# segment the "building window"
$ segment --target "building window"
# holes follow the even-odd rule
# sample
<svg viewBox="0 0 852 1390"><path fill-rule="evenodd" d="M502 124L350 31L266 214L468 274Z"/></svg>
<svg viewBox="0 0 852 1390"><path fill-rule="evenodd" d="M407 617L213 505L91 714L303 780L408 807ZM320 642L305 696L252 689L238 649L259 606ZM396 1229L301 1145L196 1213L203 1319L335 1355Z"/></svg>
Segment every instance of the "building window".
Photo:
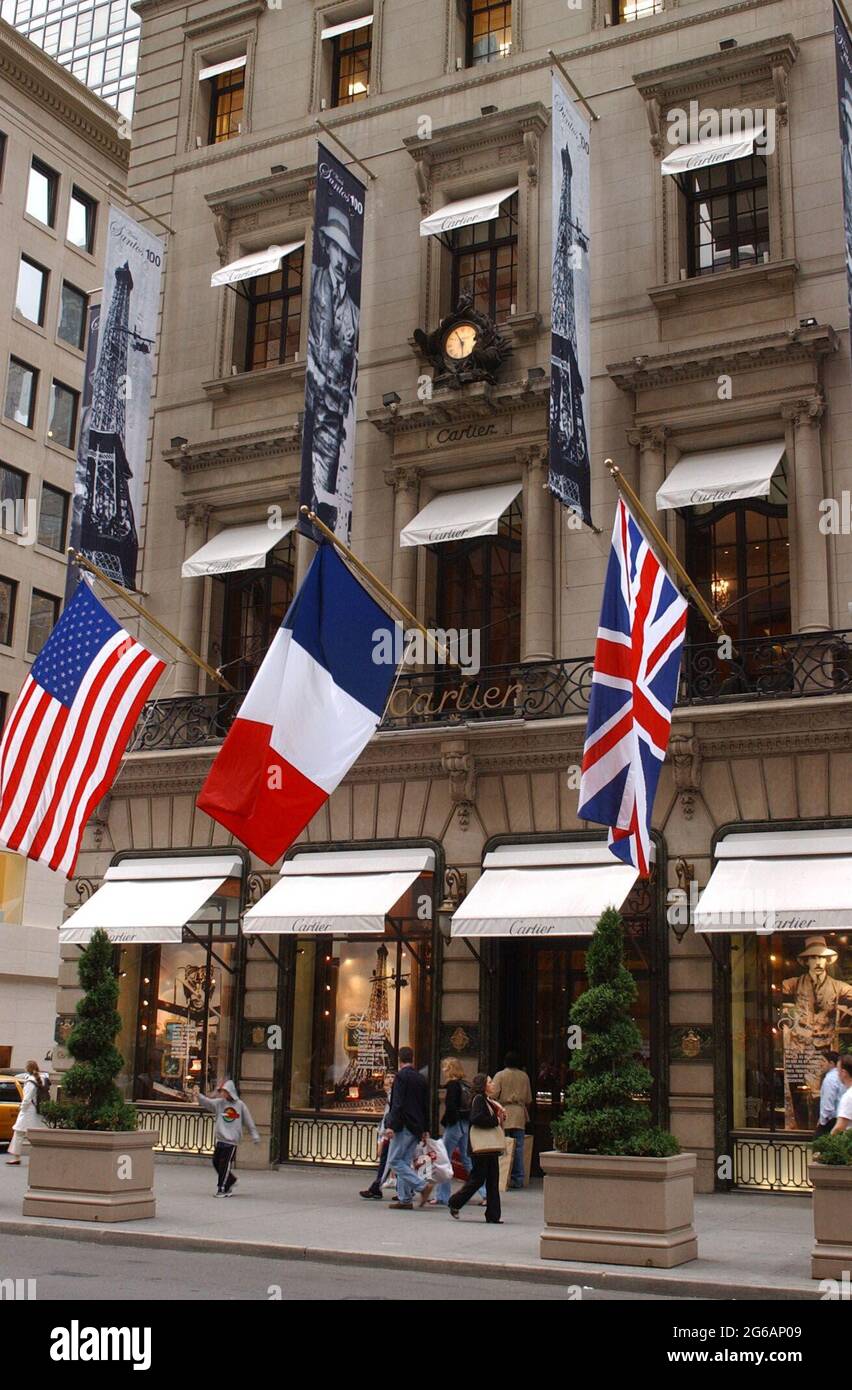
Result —
<svg viewBox="0 0 852 1390"><path fill-rule="evenodd" d="M26 212L41 223L52 228L55 223L59 178L58 174L37 158L33 158L30 169L26 202Z"/></svg>
<svg viewBox="0 0 852 1390"><path fill-rule="evenodd" d="M665 8L665 0L612 0L611 16L613 24L621 24L643 19L663 12Z"/></svg>
<svg viewBox="0 0 852 1390"><path fill-rule="evenodd" d="M852 1051L852 946L845 932L808 935L786 931L767 936L752 932L731 935L731 1053L733 1069L733 1126L735 1130L794 1131L812 1136L819 1120L819 1088L829 1066L828 1053Z"/></svg>
<svg viewBox="0 0 852 1390"><path fill-rule="evenodd" d="M26 256L22 255L20 261L15 304L16 310L22 317L39 326L43 327L48 278L48 270Z"/></svg>
<svg viewBox="0 0 852 1390"><path fill-rule="evenodd" d="M494 319L506 319L517 299L518 253L518 194L502 202L498 218L454 230L450 235L452 263L451 274L452 305L456 305L462 295L470 295L476 310Z"/></svg>
<svg viewBox="0 0 852 1390"><path fill-rule="evenodd" d="M8 705L8 693L0 690L0 734L5 727Z"/></svg>
<svg viewBox="0 0 852 1390"><path fill-rule="evenodd" d="M480 635L480 664L485 667L513 663L520 659L522 558L522 513L519 501L515 501L502 517L498 535L444 543L435 547L437 558L436 608L438 626L445 629L478 631Z"/></svg>
<svg viewBox="0 0 852 1390"><path fill-rule="evenodd" d="M294 533L290 533L269 555L264 569L233 573L223 578L221 659L231 682L239 690L245 690L251 684L294 595L295 553Z"/></svg>
<svg viewBox="0 0 852 1390"><path fill-rule="evenodd" d="M385 1080L397 1067L400 1046L413 1047L416 1067L429 1065L431 1046L431 992L432 920L418 915L422 900L433 901L433 873L424 872L388 914L395 930L393 936L362 938L302 938L297 945L292 1013L293 1044L289 1094L290 1112L341 1113L349 1118L380 1117L386 1103ZM298 1152L299 1142L291 1143L291 1153Z"/></svg>
<svg viewBox="0 0 852 1390"><path fill-rule="evenodd" d="M725 611L725 628L736 645L743 641L790 633L791 619L790 577L790 551L786 497L786 477L780 468L774 477L769 500L755 499L721 504L713 507L684 509L686 525L686 562L688 571L714 611ZM696 612L695 640L706 640L706 630Z"/></svg>
<svg viewBox="0 0 852 1390"><path fill-rule="evenodd" d="M208 144L222 143L241 134L241 126L244 109L245 91L245 66L217 74L210 78L210 113L208 137Z"/></svg>
<svg viewBox="0 0 852 1390"><path fill-rule="evenodd" d="M67 281L62 281L61 299L58 329L58 338L72 347L82 350L85 342L86 322L88 296Z"/></svg>
<svg viewBox="0 0 852 1390"><path fill-rule="evenodd" d="M93 253L94 247L97 203L75 186L72 190L69 208L67 231L67 240L73 245L89 253Z"/></svg>
<svg viewBox="0 0 852 1390"><path fill-rule="evenodd" d="M35 656L41 650L58 620L60 607L60 598L33 588L32 594L27 644L27 651Z"/></svg>
<svg viewBox="0 0 852 1390"><path fill-rule="evenodd" d="M331 106L336 107L353 103L366 99L370 93L370 73L372 42L372 23L365 23L344 33L336 33L332 39L332 87Z"/></svg>
<svg viewBox="0 0 852 1390"><path fill-rule="evenodd" d="M10 357L4 413L7 418L27 428L32 428L34 423L38 374L37 370L19 359Z"/></svg>
<svg viewBox="0 0 852 1390"><path fill-rule="evenodd" d="M680 182L686 199L687 257L688 275L692 277L759 264L769 259L770 241L766 158L755 154L742 159L700 169L683 176Z"/></svg>
<svg viewBox="0 0 852 1390"><path fill-rule="evenodd" d="M26 528L25 506L27 475L19 470L6 464L0 464L0 528L5 535L24 535Z"/></svg>
<svg viewBox="0 0 852 1390"><path fill-rule="evenodd" d="M304 250L300 248L284 258L279 271L246 282L248 305L248 320L245 370L250 371L276 365L293 359L299 348L302 304L303 268Z"/></svg>
<svg viewBox="0 0 852 1390"><path fill-rule="evenodd" d="M15 612L17 593L17 584L14 580L4 577L0 577L0 645L10 647L13 643Z"/></svg>
<svg viewBox="0 0 852 1390"><path fill-rule="evenodd" d="M467 66L481 65L510 54L512 46L512 9L511 0L468 0L467 21Z"/></svg>
<svg viewBox="0 0 852 1390"><path fill-rule="evenodd" d="M23 909L26 872L26 859L18 854L7 852L0 852L0 923L11 924L21 924L23 917Z"/></svg>
<svg viewBox="0 0 852 1390"><path fill-rule="evenodd" d="M66 492L44 482L42 488L38 530L38 543L60 553L64 553L67 527L69 497Z"/></svg>
<svg viewBox="0 0 852 1390"><path fill-rule="evenodd" d="M55 443L70 450L74 448L76 433L79 393L54 379L52 383L48 437Z"/></svg>
<svg viewBox="0 0 852 1390"><path fill-rule="evenodd" d="M5 169L5 158L7 146L7 137L5 132L0 131L0 187L2 187L3 178Z"/></svg>

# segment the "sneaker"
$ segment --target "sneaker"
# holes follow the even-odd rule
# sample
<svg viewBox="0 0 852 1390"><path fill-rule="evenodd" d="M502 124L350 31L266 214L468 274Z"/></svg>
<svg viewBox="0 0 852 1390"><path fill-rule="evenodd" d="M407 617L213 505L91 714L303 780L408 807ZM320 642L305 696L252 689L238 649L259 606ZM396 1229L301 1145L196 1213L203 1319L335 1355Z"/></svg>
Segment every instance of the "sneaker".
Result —
<svg viewBox="0 0 852 1390"><path fill-rule="evenodd" d="M376 1200L380 1201L383 1200L381 1192L377 1192L368 1188L359 1192L360 1197L366 1200Z"/></svg>
<svg viewBox="0 0 852 1390"><path fill-rule="evenodd" d="M214 1193L214 1197L222 1197L226 1195L222 1189L216 1189L218 1190Z"/></svg>
<svg viewBox="0 0 852 1390"><path fill-rule="evenodd" d="M402 1202L397 1199L393 1199L389 1204L389 1209L396 1209L413 1210L413 1203L409 1202Z"/></svg>
<svg viewBox="0 0 852 1390"><path fill-rule="evenodd" d="M427 1182L423 1189L421 1191L419 1199L419 1207L426 1207L435 1185L433 1182Z"/></svg>
<svg viewBox="0 0 852 1390"><path fill-rule="evenodd" d="M232 1195L232 1190L224 1191L221 1195L226 1198L230 1198L233 1194Z"/></svg>

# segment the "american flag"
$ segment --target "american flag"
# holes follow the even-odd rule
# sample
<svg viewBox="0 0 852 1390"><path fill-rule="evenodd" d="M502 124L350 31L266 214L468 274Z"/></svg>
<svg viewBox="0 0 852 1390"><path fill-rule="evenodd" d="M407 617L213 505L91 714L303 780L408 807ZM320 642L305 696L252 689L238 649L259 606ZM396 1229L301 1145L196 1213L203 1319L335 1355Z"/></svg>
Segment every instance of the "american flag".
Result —
<svg viewBox="0 0 852 1390"><path fill-rule="evenodd" d="M616 857L637 868L641 876L648 877L650 853L650 825L659 775L668 743L686 624L687 604L666 573L621 497L617 508L595 652L593 678L580 787L578 817L610 827L609 846Z"/></svg>
<svg viewBox="0 0 852 1390"><path fill-rule="evenodd" d="M75 866L83 831L90 813L110 787L140 711L166 664L130 636L99 602L83 580L36 659L7 722L0 747L0 843L71 877Z"/></svg>

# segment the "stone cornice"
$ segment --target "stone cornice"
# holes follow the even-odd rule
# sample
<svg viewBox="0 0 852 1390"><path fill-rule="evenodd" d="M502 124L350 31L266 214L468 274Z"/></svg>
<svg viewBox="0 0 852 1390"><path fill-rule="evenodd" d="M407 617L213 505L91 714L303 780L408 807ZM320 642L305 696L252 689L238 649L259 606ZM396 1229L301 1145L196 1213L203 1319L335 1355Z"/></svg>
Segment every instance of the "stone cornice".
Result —
<svg viewBox="0 0 852 1390"><path fill-rule="evenodd" d="M125 171L129 165L130 142L119 137L119 116L117 111L99 98L62 66L5 22L0 19L0 79L6 79L18 90L27 94L41 107L56 117L77 136L83 139L99 154L105 154Z"/></svg>
<svg viewBox="0 0 852 1390"><path fill-rule="evenodd" d="M239 0L241 2L227 5L213 12L188 21L182 25L184 34L190 38L200 37L211 32L221 31L225 27L258 17L268 9L264 0ZM135 7L140 13L144 12L144 6L137 3Z"/></svg>
<svg viewBox="0 0 852 1390"><path fill-rule="evenodd" d="M231 220L249 210L255 211L265 207L277 207L306 200L315 186L316 178L315 166L310 165L276 174L270 173L205 195L205 200L214 215L223 216Z"/></svg>
<svg viewBox="0 0 852 1390"><path fill-rule="evenodd" d="M436 390L430 400L402 403L393 410L384 407L367 411L367 419L382 433L393 437L422 429L455 424L473 424L500 416L510 416L521 411L546 410L549 396L549 377L528 382L515 381L495 386L482 382L456 390Z"/></svg>
<svg viewBox="0 0 852 1390"><path fill-rule="evenodd" d="M164 450L163 457L174 468L185 474L223 465L242 464L260 459L274 458L301 452L301 429L298 423L287 427L234 436L201 443L188 443L181 448Z"/></svg>
<svg viewBox="0 0 852 1390"><path fill-rule="evenodd" d="M760 77L771 78L773 69L779 66L788 72L798 56L798 45L792 34L785 34L723 51L717 49L707 54L633 75L633 82L645 100L654 97L664 105L695 96L701 91L730 84L735 81L750 80Z"/></svg>
<svg viewBox="0 0 852 1390"><path fill-rule="evenodd" d="M542 102L535 102L433 129L428 140L407 136L402 142L414 160L424 162L428 167L473 151L478 152L487 147L504 143L507 138L515 138L521 145L527 131L539 136L545 130L549 121L549 112Z"/></svg>
<svg viewBox="0 0 852 1390"><path fill-rule="evenodd" d="M679 383L713 378L720 375L804 362L815 363L838 349L838 336L830 325L817 325L757 337L710 344L655 356L639 356L629 361L607 365L607 370L611 378L620 389L630 392L666 387Z"/></svg>

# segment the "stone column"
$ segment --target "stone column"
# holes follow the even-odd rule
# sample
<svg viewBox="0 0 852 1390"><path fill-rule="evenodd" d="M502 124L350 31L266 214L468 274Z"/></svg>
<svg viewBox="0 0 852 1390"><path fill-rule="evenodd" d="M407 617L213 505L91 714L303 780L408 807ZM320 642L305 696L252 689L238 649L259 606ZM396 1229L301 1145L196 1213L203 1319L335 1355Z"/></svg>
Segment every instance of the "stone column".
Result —
<svg viewBox="0 0 852 1390"><path fill-rule="evenodd" d="M411 546L401 547L399 541L400 532L416 517L419 503L419 486L421 470L413 468L396 467L385 471L385 482L394 489L393 540L391 589L399 600L414 613L416 602L416 582L418 547Z"/></svg>
<svg viewBox="0 0 852 1390"><path fill-rule="evenodd" d="M554 592L553 499L547 487L547 454L544 446L534 446L520 456L524 464L523 525L524 600L522 661L554 660Z"/></svg>
<svg viewBox="0 0 852 1390"><path fill-rule="evenodd" d="M797 402L783 413L792 426L794 434L794 461L796 530L795 534L797 590L794 617L800 632L826 631L831 628L827 541L819 528L820 502L826 497L821 452L821 421L824 411L824 402L819 396Z"/></svg>
<svg viewBox="0 0 852 1390"><path fill-rule="evenodd" d="M186 645L198 652L200 646L204 593L204 579L200 577L180 578L178 635ZM185 504L177 507L176 514L185 523L184 559L188 558L205 543L210 507L197 504ZM188 696L197 694L199 690L200 669L178 649L172 680L174 696Z"/></svg>
<svg viewBox="0 0 852 1390"><path fill-rule="evenodd" d="M639 450L638 484L638 492L641 503L653 519L657 517L656 495L665 480L665 444L668 431L663 427L653 427L643 426L628 433L628 442ZM665 526L660 528L665 532Z"/></svg>

